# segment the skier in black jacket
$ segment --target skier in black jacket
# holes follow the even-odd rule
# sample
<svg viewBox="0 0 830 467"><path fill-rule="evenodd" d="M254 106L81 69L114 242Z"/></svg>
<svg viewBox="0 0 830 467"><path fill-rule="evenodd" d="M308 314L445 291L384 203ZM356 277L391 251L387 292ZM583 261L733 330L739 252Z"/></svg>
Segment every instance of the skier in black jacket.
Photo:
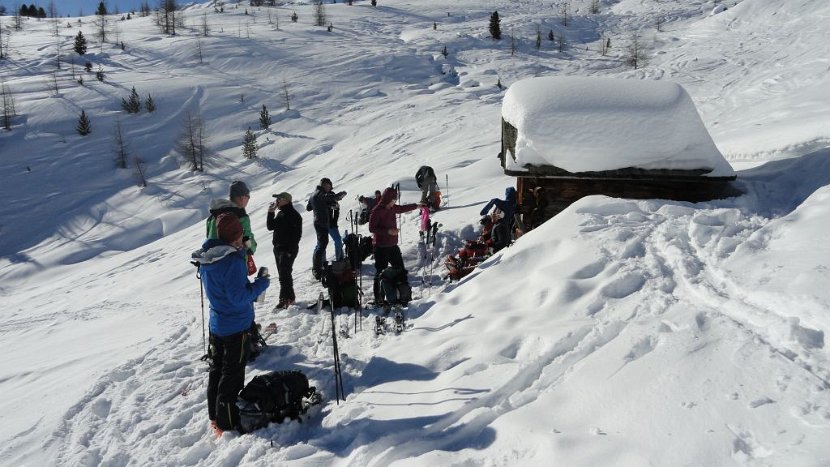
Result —
<svg viewBox="0 0 830 467"><path fill-rule="evenodd" d="M295 297L292 274L294 262L298 252L298 247L302 233L302 218L292 205L292 196L288 193L285 192L273 195L276 199L269 207L267 215L267 229L273 232L273 248L280 285L279 302L277 307L285 309L294 303Z"/></svg>
<svg viewBox="0 0 830 467"><path fill-rule="evenodd" d="M306 206L306 211L313 211L314 219L314 227L317 239L317 244L313 253L312 271L315 278L319 280L322 275L325 261L329 235L334 240L335 256L337 260L343 259L342 240L337 225L337 220L339 216L339 202L346 194L345 190L334 194L332 182L329 178L322 178L320 184L316 189Z"/></svg>

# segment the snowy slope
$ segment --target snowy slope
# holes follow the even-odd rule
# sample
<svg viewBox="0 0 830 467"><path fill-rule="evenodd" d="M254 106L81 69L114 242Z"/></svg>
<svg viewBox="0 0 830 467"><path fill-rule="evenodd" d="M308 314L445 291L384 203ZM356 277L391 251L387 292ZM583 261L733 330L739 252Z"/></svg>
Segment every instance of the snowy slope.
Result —
<svg viewBox="0 0 830 467"><path fill-rule="evenodd" d="M12 90L19 115L11 132L0 133L0 254L0 335L7 353L0 368L0 455L8 465L230 465L240 464L412 465L825 465L830 463L827 331L829 250L824 246L828 222L828 80L826 31L830 8L823 0L745 0L714 16L711 1L603 1L600 15L587 15L588 1L573 1L569 27L560 25L557 6L534 2L380 0L377 9L366 3L325 5L334 31L312 26L312 9L302 1L276 8L278 24L268 23L268 8L232 8L216 15L208 4L186 9L187 28L174 37L160 36L149 17L117 23L127 50L95 43L90 16L59 30L66 58L79 28L91 39L89 61L103 66L107 77L102 84L88 74L78 86L67 63L57 74L59 92L51 90L56 42L48 22L31 21L10 36L11 58L0 63L0 79ZM260 246L257 263L273 267L264 220L271 193L289 191L300 207L322 175L349 192L344 211L356 206L355 196L401 181L404 203L418 199L413 174L422 163L435 167L451 205L434 217L444 225L437 253L444 256L472 236L482 204L514 182L501 173L497 158L502 84L552 74L671 79L686 88L720 151L739 171L740 198L698 204L591 197L580 201L457 284L443 283L439 258L431 266L418 252L415 214L404 216L403 249L417 295L406 334L375 339L367 315L362 331L340 342L348 400L324 406L306 423L270 427L252 435L211 438L207 425L199 288L186 258L201 243L207 204L238 177L254 189L249 210ZM276 288L258 310L259 320L280 325L270 350L249 368L248 376L275 369L301 368L328 396L334 393L329 323L301 307L274 313ZM173 148L187 112L201 114L212 153L204 173L189 172ZM144 159L150 186L138 188L132 171L113 169L113 129L120 118L132 153ZM320 291L308 272L313 241L309 216L303 211L305 235L294 271L299 301L311 303ZM653 47L648 67L634 71L620 64L626 41L636 31ZM159 108L154 114L125 115L119 104L134 85L141 96L151 93ZM503 29L518 36L519 53L511 57L508 41L492 42L485 27L493 9L499 9ZM567 34L570 47L560 54L548 41L540 52L533 47L536 28ZM259 160L241 159L242 134L250 126L258 132ZM81 108L90 115L94 132L83 139L73 131ZM198 61L196 32L206 11L212 34L200 39L204 62ZM258 130L258 113L264 103L274 119L270 131ZM608 57L596 52L603 33L615 43ZM281 99L284 82L292 95L290 112Z"/></svg>

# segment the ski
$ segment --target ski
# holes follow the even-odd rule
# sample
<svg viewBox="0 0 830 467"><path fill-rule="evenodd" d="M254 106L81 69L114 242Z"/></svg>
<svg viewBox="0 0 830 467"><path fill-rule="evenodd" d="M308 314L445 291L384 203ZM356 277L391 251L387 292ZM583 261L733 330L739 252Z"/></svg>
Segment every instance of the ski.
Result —
<svg viewBox="0 0 830 467"><path fill-rule="evenodd" d="M400 306L395 306L394 309L395 331L395 334L399 335L402 331L403 332L406 326L404 310Z"/></svg>
<svg viewBox="0 0 830 467"><path fill-rule="evenodd" d="M341 316L340 325L340 327L339 332L340 336L346 338L350 338L350 327L347 319L343 320Z"/></svg>
<svg viewBox="0 0 830 467"><path fill-rule="evenodd" d="M383 335L386 333L385 324L385 318L379 315L375 317L375 335L378 336Z"/></svg>

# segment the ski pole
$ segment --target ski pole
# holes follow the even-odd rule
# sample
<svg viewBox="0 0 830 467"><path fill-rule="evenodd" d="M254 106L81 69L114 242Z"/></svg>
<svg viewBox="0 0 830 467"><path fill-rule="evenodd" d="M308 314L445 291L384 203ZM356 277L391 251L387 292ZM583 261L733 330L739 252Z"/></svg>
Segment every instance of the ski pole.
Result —
<svg viewBox="0 0 830 467"><path fill-rule="evenodd" d="M201 310L202 331L203 343L203 349L207 355L208 350L206 343L205 322L204 313L204 286L201 280L200 273L200 269L197 269L196 276L199 281L200 285Z"/></svg>
<svg viewBox="0 0 830 467"><path fill-rule="evenodd" d="M333 343L334 363L335 389L338 406L341 396L345 402L345 397L343 396L342 381L340 370L339 350L338 349L335 325L335 318L334 307L330 305L330 312L332 327L332 337Z"/></svg>
<svg viewBox="0 0 830 467"><path fill-rule="evenodd" d="M445 174L445 187L447 192L446 197L446 206L449 207L449 189L448 174Z"/></svg>

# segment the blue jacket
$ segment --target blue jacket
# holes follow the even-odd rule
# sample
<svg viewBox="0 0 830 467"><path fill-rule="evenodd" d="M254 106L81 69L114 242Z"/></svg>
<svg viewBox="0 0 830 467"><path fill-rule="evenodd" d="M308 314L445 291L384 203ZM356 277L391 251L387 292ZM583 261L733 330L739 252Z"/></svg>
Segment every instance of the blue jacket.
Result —
<svg viewBox="0 0 830 467"><path fill-rule="evenodd" d="M496 198L491 199L485 207L480 211L480 215L483 216L487 215L491 208L495 205L498 209L504 213L504 219L508 222L508 226L512 225L516 207L516 190L512 187L508 187L505 191L505 200L503 200Z"/></svg>
<svg viewBox="0 0 830 467"><path fill-rule="evenodd" d="M201 277L210 305L210 313L209 328L211 333L221 337L235 334L250 328L254 320L253 301L269 287L271 281L266 277L257 279L252 283L248 281L245 249L238 249L217 239L207 239L201 249L192 254L192 258L199 263Z"/></svg>

